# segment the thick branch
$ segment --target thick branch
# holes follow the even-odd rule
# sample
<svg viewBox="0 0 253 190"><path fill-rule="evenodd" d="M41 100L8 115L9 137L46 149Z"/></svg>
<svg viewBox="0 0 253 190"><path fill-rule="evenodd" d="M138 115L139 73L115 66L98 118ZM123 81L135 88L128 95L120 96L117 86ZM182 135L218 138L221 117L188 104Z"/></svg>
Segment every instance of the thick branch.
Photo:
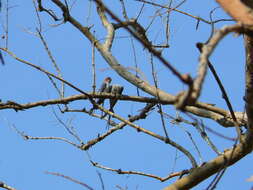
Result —
<svg viewBox="0 0 253 190"><path fill-rule="evenodd" d="M86 100L89 98L95 98L116 99L124 101L131 101L145 103L159 103L165 105L170 105L175 102L163 101L159 100L155 98L136 96L121 95L116 97L114 94L102 93L86 93L90 96L86 96L85 94L73 95L68 97L57 99L42 100L40 101L28 103L23 104L11 101L4 102L0 102L0 110L7 109L13 109L16 111L22 110L29 109L41 106L45 107L46 106L62 104L68 104L74 101L82 100ZM210 105L203 108L200 103L199 107L188 106L187 105L185 109L186 111L198 116L208 118L214 120L222 126L227 127L232 127L236 125L233 120L230 116L228 111ZM245 126L247 121L247 117L241 112L235 112L236 118L240 126Z"/></svg>
<svg viewBox="0 0 253 190"><path fill-rule="evenodd" d="M12 101L8 101L5 103L1 102L0 105L0 110L5 109L13 109L17 111L19 110L23 110L32 108L40 106L45 106L61 104L66 104L70 103L74 101L81 100L86 100L91 97L94 98L95 98L116 99L126 101L130 101L146 103L158 103L159 101L155 98L144 97L136 96L119 95L116 98L114 94L104 93L86 93L90 96L88 96L84 94L75 95L63 98L57 99L43 100L41 101L24 104L17 103ZM162 104L172 104L169 102L160 102Z"/></svg>
<svg viewBox="0 0 253 190"><path fill-rule="evenodd" d="M252 25L253 23L253 12L251 8L247 6L248 2L251 4L252 4L252 1L246 0L244 0L245 4L244 2L243 4L243 0L216 0L229 15L233 18L239 22L243 24L250 25Z"/></svg>
<svg viewBox="0 0 253 190"><path fill-rule="evenodd" d="M180 179L171 185L165 188L164 190L178 190L189 189L195 186L212 175L227 167L228 167L241 159L252 151L253 145L253 124L252 126L253 118L253 71L253 57L252 53L253 47L253 42L252 38L248 36L245 41L246 49L246 86L245 95L246 107L246 111L248 118L248 126L246 135L243 135L239 144L235 146L224 152L224 154L208 162L204 165L192 170L190 174ZM206 46L204 46L203 52L201 56L201 61L207 62L209 57L213 51L216 46L224 36L230 32L244 32L246 31L249 36L251 31L239 24L236 25L225 27L214 35Z"/></svg>
<svg viewBox="0 0 253 190"><path fill-rule="evenodd" d="M246 104L245 103L246 111L247 115L249 119L248 120L248 130L252 132L253 130L253 38L249 36L245 36L246 57L246 62L245 71L246 69L245 78L245 82L246 80L245 87L245 97L244 97Z"/></svg>
<svg viewBox="0 0 253 190"><path fill-rule="evenodd" d="M108 51L110 51L110 50L112 46L113 41L115 32L113 25L109 22L105 14L105 9L104 11L103 5L102 3L98 3L97 6L97 10L101 20L104 26L107 30L107 34L106 39L104 44L104 48ZM99 0L100 2L102 1L100 0Z"/></svg>
<svg viewBox="0 0 253 190"><path fill-rule="evenodd" d="M191 188L195 186L202 181L206 179L212 175L216 173L223 168L232 165L239 160L252 151L252 143L247 143L245 140L245 143L241 143L225 152L224 153L223 155L219 156L212 160L204 164L204 165L192 170L189 175L186 176L180 179L171 185L163 189L166 190L186 190Z"/></svg>
<svg viewBox="0 0 253 190"><path fill-rule="evenodd" d="M16 190L16 189L12 187L1 181L0 182L0 188L2 188L8 190Z"/></svg>

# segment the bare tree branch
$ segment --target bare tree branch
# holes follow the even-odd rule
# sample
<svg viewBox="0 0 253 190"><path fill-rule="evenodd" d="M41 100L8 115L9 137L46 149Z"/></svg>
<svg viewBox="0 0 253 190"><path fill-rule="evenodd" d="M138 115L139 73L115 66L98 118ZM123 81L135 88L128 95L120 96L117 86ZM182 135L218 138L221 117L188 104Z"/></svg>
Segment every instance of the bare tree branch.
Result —
<svg viewBox="0 0 253 190"><path fill-rule="evenodd" d="M110 51L110 49L111 49L114 37L114 33L115 34L113 25L109 22L105 14L105 12L102 1L100 0L98 0L97 7L98 15L99 15L104 26L107 30L108 33L107 34L106 40L103 46L104 46L104 47L106 51Z"/></svg>
<svg viewBox="0 0 253 190"><path fill-rule="evenodd" d="M244 2L251 2L248 4L252 4L252 2L251 1L243 0L245 1L237 0L216 0L228 14L232 16L235 20L243 24L248 25L252 25L253 23L253 18L252 9L245 4Z"/></svg>
<svg viewBox="0 0 253 190"><path fill-rule="evenodd" d="M176 177L184 175L189 173L189 171L188 170L184 170L180 172L176 172L172 173L165 177L160 177L155 175L142 172L136 171L124 171L120 169L113 169L102 165L96 162L91 161L91 162L95 167L110 171L115 172L119 174L137 175L139 175L144 176L156 179L162 182L166 181L174 177Z"/></svg>
<svg viewBox="0 0 253 190"><path fill-rule="evenodd" d="M84 183L73 178L62 174L61 173L53 172L48 172L48 171L44 173L48 174L53 175L65 178L66 179L82 186L89 190L94 190L94 189L85 183Z"/></svg>
<svg viewBox="0 0 253 190"><path fill-rule="evenodd" d="M8 185L2 181L0 181L0 188L2 188L8 190L16 190L16 189Z"/></svg>

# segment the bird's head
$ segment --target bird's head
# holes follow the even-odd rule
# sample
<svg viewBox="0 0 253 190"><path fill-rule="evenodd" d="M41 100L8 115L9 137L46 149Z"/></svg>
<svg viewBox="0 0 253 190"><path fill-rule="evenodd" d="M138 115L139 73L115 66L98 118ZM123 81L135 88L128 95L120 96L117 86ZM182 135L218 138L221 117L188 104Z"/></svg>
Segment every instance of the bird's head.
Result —
<svg viewBox="0 0 253 190"><path fill-rule="evenodd" d="M111 83L112 80L111 77L106 77L104 81L108 83Z"/></svg>

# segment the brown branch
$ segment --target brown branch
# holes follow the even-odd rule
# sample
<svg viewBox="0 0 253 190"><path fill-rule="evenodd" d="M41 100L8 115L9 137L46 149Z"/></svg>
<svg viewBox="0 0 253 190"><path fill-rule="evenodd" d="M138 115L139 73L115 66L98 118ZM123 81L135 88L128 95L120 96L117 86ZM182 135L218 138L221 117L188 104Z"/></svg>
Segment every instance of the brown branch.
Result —
<svg viewBox="0 0 253 190"><path fill-rule="evenodd" d="M99 142L106 138L106 137L119 130L119 129L123 129L127 124L124 122L122 122L110 129L105 133L101 135L100 135L96 138L89 141L85 144L84 143L81 147L82 150L87 150L94 145ZM131 123L132 122L142 119L145 119L147 115L147 114L152 108L155 104L153 103L149 104L147 104L138 115L132 116L128 119Z"/></svg>
<svg viewBox="0 0 253 190"><path fill-rule="evenodd" d="M65 142L69 144L78 148L82 147L80 146L82 145L79 145L73 142L68 140L68 139L61 137L38 137L30 136L26 134L25 133L18 130L15 126L11 126L23 139L28 140L56 140Z"/></svg>
<svg viewBox="0 0 253 190"><path fill-rule="evenodd" d="M68 112L82 113L89 114L89 116L101 119L107 121L107 122L109 125L114 127L118 125L119 124L111 120L109 120L105 117L100 117L102 116L94 113L91 113L90 110L86 110L85 108L80 110L81 109L70 109L68 108L62 111L63 113Z"/></svg>
<svg viewBox="0 0 253 190"><path fill-rule="evenodd" d="M61 19L57 18L58 17L54 14L55 13L50 10L46 9L42 6L41 0L37 0L38 4L38 11L43 12L44 11L50 15L55 21L59 21Z"/></svg>
<svg viewBox="0 0 253 190"><path fill-rule="evenodd" d="M146 30L140 25L136 19L132 19L122 22L114 24L113 25L115 29L121 28L121 27L125 28L129 26L130 27L131 27L133 33L134 31L135 35L142 39L147 43L145 44L149 44L149 46L154 47L150 41L148 39L146 35Z"/></svg>
<svg viewBox="0 0 253 190"><path fill-rule="evenodd" d="M197 107L189 106L185 107L186 111L196 115L202 117L208 118L214 120L222 126L227 127L231 127L236 126L228 111L222 109L214 106L198 103ZM83 94L78 94L80 95L75 95L59 99L44 100L36 102L28 103L24 104L18 103L11 101L4 102L0 102L0 110L7 109L13 109L16 111L20 111L41 106L45 107L46 106L62 104L65 105L78 100L85 100L89 97ZM116 99L124 101L130 101L146 103L159 103L163 105L173 104L174 102L165 101L159 100L155 98L136 96L121 95L116 97L112 94L102 93L88 93L90 98L95 98ZM247 117L241 112L235 112L235 115L240 126L245 126L247 121ZM68 109L63 111L69 111Z"/></svg>
<svg viewBox="0 0 253 190"><path fill-rule="evenodd" d="M89 97L94 98L95 98L116 99L124 101L130 101L146 103L156 103L160 102L162 104L171 104L171 102L158 101L156 98L145 97L137 96L119 95L115 96L114 94L104 93L94 93L90 92L92 93L88 93L87 92L88 96L83 94L75 95L63 98L57 99L46 100L30 103L25 104L21 104L11 101L7 101L6 103L0 102L0 110L5 109L13 109L17 111L22 110L28 109L40 106L47 106L51 105L62 104L64 105L72 102L78 100L85 100L89 98Z"/></svg>
<svg viewBox="0 0 253 190"><path fill-rule="evenodd" d="M253 53L252 55L253 49L253 35L249 36L245 35L244 39L246 51L246 60L245 84L245 98L244 96L245 103L245 107L248 118L248 129L252 134L253 132L253 91ZM253 142L251 141L250 141L251 143Z"/></svg>
<svg viewBox="0 0 253 190"><path fill-rule="evenodd" d="M201 17L192 15L186 12L179 10L176 8L172 8L169 6L165 6L152 2L144 0L135 0L137 1L149 4L155 6L162 8L168 9L168 12L174 11L190 17L196 19L197 21L201 21L207 24L213 24L224 21L233 21L233 19L220 19L212 21L207 21L209 20L204 19Z"/></svg>
<svg viewBox="0 0 253 190"><path fill-rule="evenodd" d="M142 172L136 171L124 171L120 169L115 169L104 166L96 162L91 161L91 162L95 167L110 171L115 172L119 174L137 175L139 175L144 176L156 179L162 182L163 182L170 179L174 177L181 176L189 173L189 171L188 170L184 170L180 172L176 172L172 173L165 177L160 177L155 175Z"/></svg>
<svg viewBox="0 0 253 190"><path fill-rule="evenodd" d="M16 190L16 189L8 185L2 181L0 181L0 188L2 188L8 190Z"/></svg>
<svg viewBox="0 0 253 190"><path fill-rule="evenodd" d="M191 85L191 81L192 82L189 77L186 77L179 72L163 57L162 57L160 52L156 50L151 46L150 45L146 40L139 36L134 33L130 28L126 27L124 28L130 33L146 48L156 57L176 76L184 83L190 85ZM99 0L94 0L97 4L101 4L106 12L115 20L120 23L122 23L122 21L109 9ZM57 0L53 0L55 1Z"/></svg>
<svg viewBox="0 0 253 190"><path fill-rule="evenodd" d="M228 127L234 127L235 125L235 124L228 111L224 112L223 111L218 109L216 110L217 107L213 107L215 108L215 111L208 111L208 109L202 108L200 109L192 106L188 106L185 108L185 112L186 111L200 117L204 118L208 118L213 120L220 124L221 126ZM236 112L237 121L239 122L240 126L245 126L247 122L247 119L242 112Z"/></svg>
<svg viewBox="0 0 253 190"><path fill-rule="evenodd" d="M115 31L114 27L113 26L108 20L105 14L105 12L103 4L101 0L98 0L99 3L97 3L97 9L98 15L99 15L102 22L102 23L106 29L107 30L107 34L105 42L103 45L106 50L109 51L111 50L112 44L114 39Z"/></svg>
<svg viewBox="0 0 253 190"><path fill-rule="evenodd" d="M250 143L246 141L243 142L245 143L241 143L230 149L223 152L223 154L208 162L204 164L204 165L194 169L190 172L190 174L180 179L171 185L163 189L166 190L178 190L189 189L195 186L212 175L216 173L221 169L225 167L225 166L228 167L232 165L251 152L252 148L252 143Z"/></svg>
<svg viewBox="0 0 253 190"><path fill-rule="evenodd" d="M240 143L229 149L223 152L223 154L210 161L199 167L192 170L190 174L180 179L171 185L165 188L164 190L176 190L189 189L195 186L212 175L216 173L225 169L241 159L252 151L253 147L253 126L252 122L253 114L253 79L253 73L252 62L253 64L252 53L251 55L253 44L252 39L246 43L248 46L250 41L250 45L246 49L246 57L247 55L246 64L246 89L245 94L246 108L246 112L248 116L248 125L247 132L242 137ZM250 36L250 28L244 26L240 24L236 24L236 25L224 27L224 28L216 32L214 36L210 40L207 45L203 46L203 51L201 55L200 60L207 64L209 57L216 46L224 36L231 32L246 33ZM224 173L222 171L221 175Z"/></svg>
<svg viewBox="0 0 253 190"><path fill-rule="evenodd" d="M93 42L92 44L92 64L91 62L92 70L92 85L93 93L95 93L96 89L96 71L95 56L95 46Z"/></svg>
<svg viewBox="0 0 253 190"><path fill-rule="evenodd" d="M243 24L248 25L253 25L253 12L252 7L247 6L247 4L243 2L250 2L251 5L252 3L253 2L246 0L247 1L237 0L216 0L229 15L237 21Z"/></svg>

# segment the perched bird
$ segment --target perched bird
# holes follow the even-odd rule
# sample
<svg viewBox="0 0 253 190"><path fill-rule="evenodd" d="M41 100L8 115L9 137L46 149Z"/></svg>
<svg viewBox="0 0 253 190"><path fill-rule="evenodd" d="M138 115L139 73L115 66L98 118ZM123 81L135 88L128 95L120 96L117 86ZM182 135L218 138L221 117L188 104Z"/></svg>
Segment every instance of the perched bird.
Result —
<svg viewBox="0 0 253 190"><path fill-rule="evenodd" d="M120 85L116 84L115 84L111 86L111 93L115 95L121 95L124 89L124 87ZM112 112L114 112L114 111L113 109L116 104L118 100L116 99L110 99L110 109L108 109Z"/></svg>
<svg viewBox="0 0 253 190"><path fill-rule="evenodd" d="M124 89L124 87L120 85L116 84L112 84L114 85L111 85L111 93L115 95L115 96L120 95L121 95ZM114 110L113 109L116 104L118 100L116 98L114 99L110 99L110 107L109 111L110 111L114 113ZM107 127L106 126L107 130L109 128L109 124L111 121L111 115L110 114L108 118ZM108 114L106 113L102 116L100 117L103 118Z"/></svg>
<svg viewBox="0 0 253 190"><path fill-rule="evenodd" d="M98 92L103 93L110 93L111 91L111 86L110 84L112 80L110 77L106 77L101 85L101 86ZM103 104L105 99L103 98L99 98L96 103L100 105L101 104ZM97 109L97 106L95 105L94 104L92 109L91 107L90 113L92 113L93 110Z"/></svg>
<svg viewBox="0 0 253 190"><path fill-rule="evenodd" d="M101 86L99 90L100 93L110 93L111 91L111 86L110 84L112 80L110 77L106 77L101 85ZM104 98L99 98L97 102L97 104L102 104L104 102Z"/></svg>

